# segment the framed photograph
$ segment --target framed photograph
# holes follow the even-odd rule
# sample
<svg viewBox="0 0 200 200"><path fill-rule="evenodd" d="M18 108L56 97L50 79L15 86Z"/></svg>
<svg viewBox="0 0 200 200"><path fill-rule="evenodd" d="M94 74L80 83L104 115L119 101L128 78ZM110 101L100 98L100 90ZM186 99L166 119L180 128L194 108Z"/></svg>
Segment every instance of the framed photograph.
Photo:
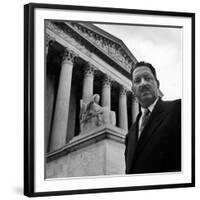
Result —
<svg viewBox="0 0 200 200"><path fill-rule="evenodd" d="M32 3L24 6L24 194L28 196L41 196L123 191L153 189L187 187L195 186L195 69L195 13L140 10L129 9L64 5L38 4Z"/></svg>

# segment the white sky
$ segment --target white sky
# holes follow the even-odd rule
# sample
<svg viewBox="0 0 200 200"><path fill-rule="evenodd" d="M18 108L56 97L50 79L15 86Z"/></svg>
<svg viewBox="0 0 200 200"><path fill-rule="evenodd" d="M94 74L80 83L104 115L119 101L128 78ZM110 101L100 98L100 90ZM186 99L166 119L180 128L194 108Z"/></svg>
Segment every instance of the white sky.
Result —
<svg viewBox="0 0 200 200"><path fill-rule="evenodd" d="M153 27L145 26L121 25L94 24L97 26L118 38L122 40L139 62L140 61L144 61L149 62L155 67L157 72L157 76L160 82L160 88L164 95L163 99L167 100L171 100L183 97L182 96L182 29L180 28Z"/></svg>

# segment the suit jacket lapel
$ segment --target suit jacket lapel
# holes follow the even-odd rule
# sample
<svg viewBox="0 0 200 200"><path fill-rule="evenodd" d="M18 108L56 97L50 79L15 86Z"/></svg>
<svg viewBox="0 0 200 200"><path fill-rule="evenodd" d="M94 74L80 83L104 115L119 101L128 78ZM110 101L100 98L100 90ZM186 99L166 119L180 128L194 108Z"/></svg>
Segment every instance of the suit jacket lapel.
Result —
<svg viewBox="0 0 200 200"><path fill-rule="evenodd" d="M153 135L155 131L164 119L167 113L164 109L163 105L163 101L160 99L159 99L148 121L146 126L141 134L141 135L138 141L135 153L138 157L138 154L142 151L146 144L150 139L152 135Z"/></svg>

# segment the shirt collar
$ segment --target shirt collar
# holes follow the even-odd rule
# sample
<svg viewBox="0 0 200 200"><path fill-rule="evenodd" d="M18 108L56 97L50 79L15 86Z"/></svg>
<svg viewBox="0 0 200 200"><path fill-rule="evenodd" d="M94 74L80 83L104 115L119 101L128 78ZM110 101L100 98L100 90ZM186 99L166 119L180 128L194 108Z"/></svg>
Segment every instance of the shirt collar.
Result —
<svg viewBox="0 0 200 200"><path fill-rule="evenodd" d="M159 98L155 98L157 99L148 107L148 110L152 113L153 110ZM143 112L147 109L142 107L141 108L142 113L145 113Z"/></svg>

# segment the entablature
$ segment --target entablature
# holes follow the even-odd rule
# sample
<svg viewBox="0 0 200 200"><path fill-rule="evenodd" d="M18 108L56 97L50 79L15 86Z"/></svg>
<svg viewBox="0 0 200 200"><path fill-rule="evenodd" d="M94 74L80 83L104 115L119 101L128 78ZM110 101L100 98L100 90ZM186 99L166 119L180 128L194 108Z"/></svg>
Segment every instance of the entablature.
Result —
<svg viewBox="0 0 200 200"><path fill-rule="evenodd" d="M89 55L89 54L94 53L96 54L113 67L128 78L131 79L131 70L134 66L137 61L133 55L127 50L129 48L124 48L121 46L125 46L123 43L121 44L118 43L111 38L111 39L103 35L103 36L93 31L88 28L85 28L81 23L69 22L52 22L48 20L46 20L46 25L48 29L49 29L74 45L80 49L84 49L85 53ZM97 26L91 25L95 28Z"/></svg>

